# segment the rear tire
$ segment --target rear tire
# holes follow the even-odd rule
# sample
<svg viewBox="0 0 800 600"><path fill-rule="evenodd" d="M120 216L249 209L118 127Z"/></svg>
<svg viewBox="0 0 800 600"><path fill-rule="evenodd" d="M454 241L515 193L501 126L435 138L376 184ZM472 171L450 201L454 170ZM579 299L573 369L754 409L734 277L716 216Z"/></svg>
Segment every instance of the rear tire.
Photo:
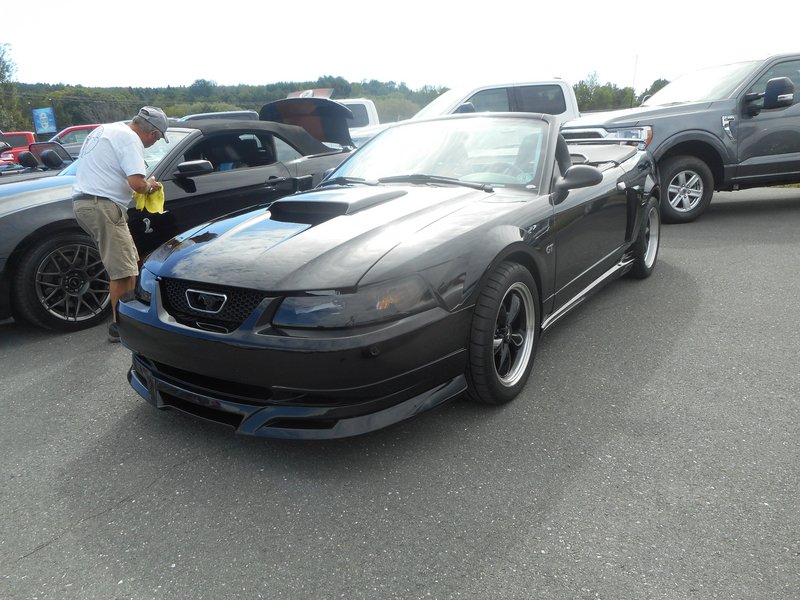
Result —
<svg viewBox="0 0 800 600"><path fill-rule="evenodd" d="M642 223L636 240L632 248L634 257L633 267L629 273L632 277L642 279L649 277L655 268L659 248L661 219L660 214L659 203L656 198L650 198L644 210Z"/></svg>
<svg viewBox="0 0 800 600"><path fill-rule="evenodd" d="M671 223L685 223L697 219L706 209L710 203L713 193L714 180L710 168L701 159L691 156L676 156L667 159L660 165L662 198L661 210L664 222Z"/></svg>
<svg viewBox="0 0 800 600"><path fill-rule="evenodd" d="M74 232L60 232L38 242L23 256L15 273L12 288L12 304L15 315L35 325L49 329L65 331L73 331L91 327L107 319L111 311L109 287L109 278L102 263L96 246L87 234Z"/></svg>
<svg viewBox="0 0 800 600"><path fill-rule="evenodd" d="M491 274L476 303L470 337L467 376L469 397L478 402L496 405L507 403L516 397L527 382L533 363L539 335L539 300L536 285L529 271L520 264L504 262Z"/></svg>

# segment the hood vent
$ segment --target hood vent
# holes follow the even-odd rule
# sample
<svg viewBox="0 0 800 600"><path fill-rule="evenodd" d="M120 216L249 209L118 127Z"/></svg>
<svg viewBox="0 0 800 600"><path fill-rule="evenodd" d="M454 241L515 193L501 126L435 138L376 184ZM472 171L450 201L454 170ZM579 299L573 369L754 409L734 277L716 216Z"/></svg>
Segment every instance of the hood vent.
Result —
<svg viewBox="0 0 800 600"><path fill-rule="evenodd" d="M394 190L369 194L347 201L335 199L331 200L323 200L305 199L301 196L283 198L270 205L271 220L277 221L316 225L341 215L352 214L397 198L407 194L406 190Z"/></svg>

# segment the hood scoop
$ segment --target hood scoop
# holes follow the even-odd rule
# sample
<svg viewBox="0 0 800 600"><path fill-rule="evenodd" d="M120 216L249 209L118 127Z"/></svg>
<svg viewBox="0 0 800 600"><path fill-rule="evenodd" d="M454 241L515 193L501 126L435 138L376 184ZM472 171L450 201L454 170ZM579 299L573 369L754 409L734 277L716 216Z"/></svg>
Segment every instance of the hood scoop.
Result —
<svg viewBox="0 0 800 600"><path fill-rule="evenodd" d="M269 206L270 220L312 225L316 225L342 215L349 215L398 198L407 194L406 190L394 190L375 193L371 190L360 196L356 196L352 194L342 195L340 199L335 195L310 194L284 198L276 201Z"/></svg>

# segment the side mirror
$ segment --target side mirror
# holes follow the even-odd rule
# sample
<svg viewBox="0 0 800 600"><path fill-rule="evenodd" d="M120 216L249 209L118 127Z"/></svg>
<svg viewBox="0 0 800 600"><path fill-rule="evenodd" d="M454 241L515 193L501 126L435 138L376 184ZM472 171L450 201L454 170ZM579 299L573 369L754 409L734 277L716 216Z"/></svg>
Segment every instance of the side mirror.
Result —
<svg viewBox="0 0 800 600"><path fill-rule="evenodd" d="M180 163L177 167L174 177L187 177L206 174L214 172L214 168L211 162L207 160L193 160Z"/></svg>
<svg viewBox="0 0 800 600"><path fill-rule="evenodd" d="M794 86L792 80L787 77L779 77L768 80L764 94L764 101L763 108L768 109L781 108L793 105L793 98Z"/></svg>
<svg viewBox="0 0 800 600"><path fill-rule="evenodd" d="M747 105L747 112L754 116L760 113L761 110L766 110L787 107L793 104L794 83L787 77L777 77L767 81L766 87L764 92L752 92L745 95L744 100Z"/></svg>
<svg viewBox="0 0 800 600"><path fill-rule="evenodd" d="M556 191L560 193L565 193L572 189L587 187L596 185L602 182L603 178L602 172L595 167L587 165L573 165L567 169L565 175L556 182L555 187Z"/></svg>

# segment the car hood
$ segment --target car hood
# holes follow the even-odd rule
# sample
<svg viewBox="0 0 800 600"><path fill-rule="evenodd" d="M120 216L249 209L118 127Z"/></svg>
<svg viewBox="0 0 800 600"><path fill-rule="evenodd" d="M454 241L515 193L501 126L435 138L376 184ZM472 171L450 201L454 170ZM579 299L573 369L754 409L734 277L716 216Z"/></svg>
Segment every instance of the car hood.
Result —
<svg viewBox="0 0 800 600"><path fill-rule="evenodd" d="M481 200L491 200L493 193L460 187L382 186L330 189L299 194L275 202L267 209L252 211L214 221L175 238L154 252L144 266L159 276L220 285L274 291L291 291L353 288L378 261L400 244L413 244L414 235L439 220Z"/></svg>
<svg viewBox="0 0 800 600"><path fill-rule="evenodd" d="M709 107L711 103L707 102L694 102L657 106L642 106L629 109L591 113L585 114L578 118L569 121L563 125L561 129L575 129L647 125L649 120L667 116L671 117L687 113L695 113Z"/></svg>
<svg viewBox="0 0 800 600"><path fill-rule="evenodd" d="M264 105L259 112L259 119L263 121L270 121L303 127L308 132L319 141L347 146L353 145L348 126L348 120L353 118L351 110L342 104L326 98L288 98L271 102Z"/></svg>
<svg viewBox="0 0 800 600"><path fill-rule="evenodd" d="M73 193L72 185L76 176L65 175L61 176L57 175L45 178L29 180L11 183L0 184L0 216L38 205L70 199Z"/></svg>

